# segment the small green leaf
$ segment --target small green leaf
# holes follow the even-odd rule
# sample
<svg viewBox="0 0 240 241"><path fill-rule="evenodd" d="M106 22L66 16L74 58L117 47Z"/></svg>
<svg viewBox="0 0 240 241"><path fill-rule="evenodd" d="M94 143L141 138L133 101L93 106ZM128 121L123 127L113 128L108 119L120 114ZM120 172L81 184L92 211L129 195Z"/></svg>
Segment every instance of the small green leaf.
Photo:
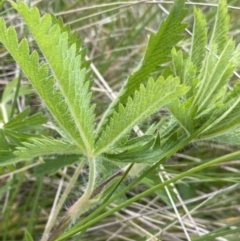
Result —
<svg viewBox="0 0 240 241"><path fill-rule="evenodd" d="M52 175L57 172L60 168L74 164L75 162L79 162L79 155L59 155L51 158L44 158L44 163L34 168L34 176L38 176L46 174L51 175Z"/></svg>
<svg viewBox="0 0 240 241"><path fill-rule="evenodd" d="M34 241L30 233L26 230L25 229L24 241Z"/></svg>
<svg viewBox="0 0 240 241"><path fill-rule="evenodd" d="M138 137L134 138L129 141L126 141L124 144L120 145L113 146L112 148L114 151L115 152L121 152L121 153L128 150L132 150L136 148L140 148L153 140L153 135L145 135Z"/></svg>
<svg viewBox="0 0 240 241"><path fill-rule="evenodd" d="M189 115L188 109L185 105L181 103L179 99L176 99L174 100L168 104L167 103L167 107L173 115L177 120L182 127L186 132L189 136L193 131L194 129L194 125L192 120L190 116Z"/></svg>
<svg viewBox="0 0 240 241"><path fill-rule="evenodd" d="M193 64L189 59L184 59L182 50L179 50L178 53L174 47L172 50L172 51L173 69L174 75L179 77L181 81L181 83L183 83L189 86L192 86L194 81L196 78L196 68ZM189 94L192 92L190 91L187 93Z"/></svg>
<svg viewBox="0 0 240 241"><path fill-rule="evenodd" d="M30 112L30 108L28 107L21 112L13 118L7 123L4 126L5 129L18 131L22 132L27 131L31 131L37 129L39 129L42 125L42 124L46 123L47 119L46 117L42 116L42 114L41 113L37 113L33 115L29 116L28 116Z"/></svg>
<svg viewBox="0 0 240 241"><path fill-rule="evenodd" d="M0 0L0 8L2 8L5 3L5 0Z"/></svg>
<svg viewBox="0 0 240 241"><path fill-rule="evenodd" d="M239 128L237 129L236 129L232 131L228 132L222 135L219 135L215 137L211 138L211 140L215 142L222 143L229 145L240 146L240 132Z"/></svg>
<svg viewBox="0 0 240 241"><path fill-rule="evenodd" d="M177 146L186 136L182 136L182 137L176 139L174 135L174 137L170 137L166 143L160 147L158 142L156 145L151 148L147 146L149 148L144 148L144 146L134 152L130 150L123 153L117 154L111 154L105 153L104 152L103 157L111 161L130 163L134 162L135 163L152 163L163 158Z"/></svg>
<svg viewBox="0 0 240 241"><path fill-rule="evenodd" d="M17 85L18 82L18 78L15 78L5 86L2 96L1 100L1 104L5 104L14 98L15 93L15 89ZM21 96L30 94L34 91L27 85L21 85L19 91L18 96Z"/></svg>
<svg viewBox="0 0 240 241"><path fill-rule="evenodd" d="M12 150L9 151L5 150L0 150L0 166L6 166L17 162L20 161L19 158L18 158L14 155Z"/></svg>
<svg viewBox="0 0 240 241"><path fill-rule="evenodd" d="M6 137L5 138L5 133L3 129L1 127L0 130L0 150L9 150L9 148Z"/></svg>

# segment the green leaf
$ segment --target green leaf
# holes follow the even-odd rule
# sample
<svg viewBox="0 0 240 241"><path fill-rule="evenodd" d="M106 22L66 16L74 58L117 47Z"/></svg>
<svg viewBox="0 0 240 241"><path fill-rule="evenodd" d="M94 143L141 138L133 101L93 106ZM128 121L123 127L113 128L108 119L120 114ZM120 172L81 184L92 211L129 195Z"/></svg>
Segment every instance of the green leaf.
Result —
<svg viewBox="0 0 240 241"><path fill-rule="evenodd" d="M37 137L40 135L34 134L30 134L17 131L16 131L9 129L4 129L4 133L7 141L8 141L8 148L15 148L17 146L21 146L21 142L24 141L28 141L28 139L33 137Z"/></svg>
<svg viewBox="0 0 240 241"><path fill-rule="evenodd" d="M230 90L224 99L223 98L223 103L221 107L216 107L215 111L212 115L213 122L207 127L201 135L202 138L208 138L220 135L240 126L240 99L239 95L240 91L240 82L237 82L231 91Z"/></svg>
<svg viewBox="0 0 240 241"><path fill-rule="evenodd" d="M235 129L235 130L228 132L222 135L219 135L215 137L211 138L211 140L215 142L222 143L229 145L231 145L240 146L240 129Z"/></svg>
<svg viewBox="0 0 240 241"><path fill-rule="evenodd" d="M227 8L226 1L220 1L210 44L210 52L204 56L206 43L206 21L200 10L194 9L195 20L191 52L189 58L184 58L182 51L172 50L173 66L173 72L181 78L181 82L189 85L192 87L185 97L180 100L175 100L168 104L169 109L183 129L190 135L190 134L201 126L208 120L210 125L197 138L211 138L216 135L220 135L239 126L239 119L237 118L239 111L239 87L235 86L233 90L228 93L226 99L227 85L234 72L240 63L240 47L235 48L235 44L233 40L229 39L227 35L229 22L227 14ZM195 64L197 67L198 76L196 75Z"/></svg>
<svg viewBox="0 0 240 241"><path fill-rule="evenodd" d="M83 154L79 148L79 147L73 144L66 141L51 138L43 137L41 138L30 138L28 142L21 142L22 147L17 147L15 151L13 150L10 151L6 150L0 150L0 166L4 166L22 161L27 161L31 160L36 157L43 156L53 156L57 159L49 159L53 162L42 164L47 168L45 172L54 172L63 166L70 165L77 161ZM39 173L42 174L43 172L40 167ZM47 161L48 159L43 159Z"/></svg>
<svg viewBox="0 0 240 241"><path fill-rule="evenodd" d="M36 129L40 129L38 128L47 121L47 118L43 116L42 115L41 113L37 113L33 115L29 116L28 116L30 113L30 108L28 107L21 112L4 125L4 129L9 129L22 132L27 131L31 131Z"/></svg>
<svg viewBox="0 0 240 241"><path fill-rule="evenodd" d="M59 156L59 155L52 158L44 158L44 163L35 167L34 170L34 176L38 176L46 174L51 175L52 175L57 172L60 168L74 164L75 162L79 162L79 155L63 155Z"/></svg>
<svg viewBox="0 0 240 241"><path fill-rule="evenodd" d="M147 143L152 142L153 138L154 139L153 135L146 135L145 133L145 135L131 139L132 140L127 141L121 145L117 145L112 147L112 148L114 151L115 152L121 152L121 153L128 150L132 150L137 148L141 148L141 147L146 145Z"/></svg>
<svg viewBox="0 0 240 241"><path fill-rule="evenodd" d="M108 148L114 145L118 140L132 129L136 125L145 119L145 118L154 113L162 106L179 97L186 93L190 89L185 86L179 84L179 79L171 76L168 79L164 80L164 77L159 77L155 82L151 77L148 81L146 87L144 85L140 85L139 91L135 91L133 98L129 97L125 107L121 103L119 106L118 112L114 112L109 124L103 132L97 144L95 154L99 154L108 150Z"/></svg>
<svg viewBox="0 0 240 241"><path fill-rule="evenodd" d="M216 59L217 49L217 45L213 45L213 47L210 51L208 56L205 60L204 66L199 77L200 80L197 89L196 96L195 94L194 99L193 106L194 104L198 105L198 112L199 116L204 110L213 104L217 101L216 96L219 98L218 93L222 91L222 88L224 88L230 79L240 60L240 50L239 46L234 52L234 42L231 40L229 40L224 49L222 53L220 54L219 59Z"/></svg>
<svg viewBox="0 0 240 241"><path fill-rule="evenodd" d="M1 128L0 129L0 150L9 150L8 144L7 141L4 130Z"/></svg>
<svg viewBox="0 0 240 241"><path fill-rule="evenodd" d="M181 81L181 83L183 83L187 85L192 86L194 81L196 78L196 68L193 64L189 59L184 59L182 50L180 50L177 52L175 48L173 48L171 53L172 55L173 67L173 71L174 75L179 77ZM190 91L189 90L188 95L192 92Z"/></svg>
<svg viewBox="0 0 240 241"><path fill-rule="evenodd" d="M193 121L189 112L189 104L191 97L193 93L192 88L186 95L181 98L181 100L177 99L176 99L168 104L167 107L188 135L193 132L194 128L194 126ZM188 57L188 59L184 59L182 49L177 52L175 48L172 49L173 71L174 75L180 77L181 83L185 83L185 84L190 86L194 86L194 82L196 81L196 68L190 60ZM187 100L185 99L190 98Z"/></svg>
<svg viewBox="0 0 240 241"><path fill-rule="evenodd" d="M34 36L48 64L42 63L39 66L39 59L38 55L35 51L29 56L29 49L26 39L23 39L18 46L16 34L13 28L6 29L5 23L1 19L0 26L0 40L18 63L37 91L40 96L45 102L50 111L53 115L64 131L66 131L76 144L86 153L90 154L93 148L93 132L94 126L93 122L94 118L93 111L94 107L90 105L91 95L89 92L89 81L86 79L88 75L85 68L86 64L82 62L82 57L78 49L76 51L76 43L69 46L68 42L69 38L67 31L62 32L62 28L52 22L52 16L46 13L41 19L37 8L29 9L24 3L20 2L19 4L12 3L23 17ZM49 69L52 75L48 76Z"/></svg>
<svg viewBox="0 0 240 241"><path fill-rule="evenodd" d="M30 233L26 230L25 229L24 241L33 241L33 239Z"/></svg>
<svg viewBox="0 0 240 241"><path fill-rule="evenodd" d="M112 102L101 121L98 127L98 133L100 133L104 128L110 120L113 114L117 110L120 103L125 104L127 101L129 96L133 94L138 89L140 84L146 82L149 77L158 69L160 65L169 61L172 47L178 43L182 38L186 25L182 23L183 20L186 14L186 10L183 8L185 0L177 0L174 5L172 9L166 20L162 23L156 34L152 34L149 39L144 56L138 67L136 69L128 78L125 84L121 90L117 98Z"/></svg>
<svg viewBox="0 0 240 241"><path fill-rule="evenodd" d="M66 141L54 139L52 138L43 137L41 138L31 138L29 141L31 142L26 142L20 143L24 146L20 147L17 147L17 151L14 152L15 155L20 158L26 160L30 160L36 157L41 156L60 155L77 154L81 155L82 153L78 146L75 145Z"/></svg>
<svg viewBox="0 0 240 241"><path fill-rule="evenodd" d="M5 0L0 0L0 8L2 8L5 3Z"/></svg>
<svg viewBox="0 0 240 241"><path fill-rule="evenodd" d="M194 128L193 120L192 119L189 114L188 109L185 105L186 104L182 104L179 99L176 99L174 100L168 104L167 103L167 107L176 119L178 122L186 132L189 135L193 132Z"/></svg>
<svg viewBox="0 0 240 241"><path fill-rule="evenodd" d="M213 31L211 38L210 44L210 48L212 48L212 44L217 44L217 55L218 55L222 52L226 45L229 39L228 35L229 29L229 21L228 8L227 1L225 0L220 0L218 5L216 18Z"/></svg>
<svg viewBox="0 0 240 241"><path fill-rule="evenodd" d="M48 69L45 63L41 63L39 66L39 59L38 55L35 51L29 56L29 50L27 42L24 38L18 46L15 30L11 27L8 29L6 29L6 25L3 19L0 19L0 40L18 63L27 77L31 80L31 82L37 90L39 95L45 102L51 112L54 116L57 121L64 131L68 133L74 140L80 138L79 133L74 129L75 125L68 110L66 103L63 101L63 98L59 90L55 90L54 85L54 79L51 77L47 77Z"/></svg>
<svg viewBox="0 0 240 241"><path fill-rule="evenodd" d="M40 131L43 129L42 124L46 123L47 118L42 116L41 112L36 114L29 116L30 110L28 107L25 109L0 128L0 149L3 150L8 150L13 149L17 146L21 145L21 141L27 141L29 138L38 136L39 135L34 133L37 131L35 130Z"/></svg>
<svg viewBox="0 0 240 241"><path fill-rule="evenodd" d="M207 31L206 20L200 9L196 8L194 8L194 25L192 41L190 56L190 59L192 63L196 66L198 72L200 71L202 64L203 59L206 52L207 38Z"/></svg>
<svg viewBox="0 0 240 241"><path fill-rule="evenodd" d="M2 96L1 100L1 104L5 104L11 100L15 99L14 98L15 93L15 89L17 85L18 81L18 78L15 78L5 86ZM32 89L28 88L30 87L26 85L24 85L20 87L19 91L18 96L26 95L31 93L33 92Z"/></svg>
<svg viewBox="0 0 240 241"><path fill-rule="evenodd" d="M10 150L0 150L0 166L6 166L17 162L20 161L19 158L18 158L14 155L12 150L8 151Z"/></svg>

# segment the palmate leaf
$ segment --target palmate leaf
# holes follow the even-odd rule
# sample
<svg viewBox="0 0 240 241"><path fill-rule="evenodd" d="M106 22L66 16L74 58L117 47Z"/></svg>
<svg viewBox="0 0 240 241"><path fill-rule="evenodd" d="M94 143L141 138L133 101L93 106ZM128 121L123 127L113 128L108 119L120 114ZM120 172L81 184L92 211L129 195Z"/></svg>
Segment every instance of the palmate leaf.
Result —
<svg viewBox="0 0 240 241"><path fill-rule="evenodd" d="M155 82L151 77L148 81L146 87L144 85L140 85L139 91L135 91L133 98L129 97L126 106L119 104L118 112L114 112L109 124L103 132L98 142L96 147L95 154L99 154L108 150L112 146L123 136L127 133L136 125L142 121L147 117L157 111L160 107L181 96L187 92L189 88L183 85L179 85L180 81L178 78L174 78L171 76L166 79L165 81L163 77L159 77Z"/></svg>
<svg viewBox="0 0 240 241"><path fill-rule="evenodd" d="M76 48L76 44L69 45L69 36L67 31L62 32L62 28L52 22L52 16L46 13L41 19L37 8L30 9L22 2L18 4L12 3L23 17L37 42L48 64L38 64L38 56L36 52L28 57L28 46L26 40L23 40L18 47L15 31L11 28L7 32L2 19L2 29L5 33L3 38L0 39L21 67L40 95L55 118L61 126L73 139L76 144L86 153L91 153L93 148L93 132L94 126L93 122L94 118L93 111L94 107L90 105L91 95L89 92L89 81L86 80L87 74L86 69L82 67L82 56L76 54L80 52ZM48 66L53 75L48 77ZM11 38L11 45L9 42Z"/></svg>
<svg viewBox="0 0 240 241"><path fill-rule="evenodd" d="M184 30L187 25L182 23L182 22L186 14L186 9L183 9L185 0L177 0L172 8L170 13L165 21L161 25L159 29L156 34L151 34L146 49L146 51L141 62L134 72L129 76L125 84L121 90L117 98L112 102L101 121L98 127L98 134L102 131L109 121L114 112L117 110L119 103L125 104L127 102L128 96L133 95L136 89L138 89L140 84L144 82L158 69L160 65L169 61L172 47L178 43L182 39Z"/></svg>
<svg viewBox="0 0 240 241"><path fill-rule="evenodd" d="M227 85L234 72L240 63L240 45L235 49L235 42L227 36L229 20L227 14L227 5L225 0L219 2L216 19L209 47L210 49L203 60L203 55L205 51L206 39L206 22L200 10L195 9L194 14L194 30L191 51L188 58L184 58L181 50L177 52L174 50L172 51L173 65L173 70L174 74L180 76L182 82L192 86L191 91L189 91L185 97L180 100L175 100L168 105L169 109L176 118L178 122L188 134L188 135L201 126L210 119L209 126L197 138L208 138L221 134L237 127L239 121L237 117L239 110L239 87L235 87L227 96L232 96L226 99ZM187 75L184 73L192 73Z"/></svg>

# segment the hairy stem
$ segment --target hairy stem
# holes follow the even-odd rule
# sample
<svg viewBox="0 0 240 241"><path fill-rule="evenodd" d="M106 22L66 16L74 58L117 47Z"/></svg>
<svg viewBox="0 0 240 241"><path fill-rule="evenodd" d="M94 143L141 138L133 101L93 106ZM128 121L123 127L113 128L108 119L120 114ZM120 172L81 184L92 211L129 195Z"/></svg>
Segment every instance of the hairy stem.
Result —
<svg viewBox="0 0 240 241"><path fill-rule="evenodd" d="M46 241L56 221L56 219L65 202L68 195L72 189L85 163L86 162L82 161L75 171L70 181L64 191L55 209L53 211L52 209L52 214L49 218L44 231L41 241Z"/></svg>
<svg viewBox="0 0 240 241"><path fill-rule="evenodd" d="M203 164L199 165L177 175L172 178L167 180L162 183L156 185L137 195L123 202L117 206L106 212L93 218L89 221L62 236L61 238L57 239L57 241L60 241L65 240L70 237L79 232L88 228L92 226L104 218L105 218L114 213L137 201L142 198L147 196L158 190L159 190L172 183L175 183L183 178L193 175L193 174L212 166L222 162L234 159L239 158L240 154L240 150L236 152L225 155Z"/></svg>
<svg viewBox="0 0 240 241"><path fill-rule="evenodd" d="M93 190L92 195L91 193L91 198L93 198L99 194L104 188L116 178L123 175L124 173L124 172L121 168L121 170L117 172L110 177L106 180Z"/></svg>
<svg viewBox="0 0 240 241"><path fill-rule="evenodd" d="M84 213L90 208L91 204L90 199L91 199L91 195L93 191L96 173L95 175L95 159L91 158L90 160L89 158L89 181L87 187L87 188L82 196L67 210L64 216L56 228L47 241L53 241L57 239L69 226L70 224L74 222Z"/></svg>

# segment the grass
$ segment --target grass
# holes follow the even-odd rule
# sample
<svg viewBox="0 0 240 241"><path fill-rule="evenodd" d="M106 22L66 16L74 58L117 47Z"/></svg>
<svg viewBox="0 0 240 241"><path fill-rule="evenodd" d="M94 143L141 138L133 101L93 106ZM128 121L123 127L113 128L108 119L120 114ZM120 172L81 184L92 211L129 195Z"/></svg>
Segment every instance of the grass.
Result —
<svg viewBox="0 0 240 241"><path fill-rule="evenodd" d="M169 184L168 188L157 190L112 215L107 217L88 229L85 234L81 234L81 240L162 240L192 240L196 241L205 240L239 240L240 236L239 224L240 220L239 205L239 169L240 161L236 159L231 159L226 162L215 164L173 184ZM63 18L65 23L70 24L72 29L78 32L79 37L83 39L87 50L88 56L92 61L94 100L100 103L97 107L97 119L101 116L109 102L120 88L128 75L138 62L143 54L148 34L155 31L172 6L172 1L163 1L158 5L152 1L115 2L109 1L76 1L38 1L37 6L44 12L52 12ZM24 240L25 229L32 234L34 240L39 240L49 218L49 214L55 201L59 199L62 192L77 169L76 165L69 166L55 172L51 175L40 175L38 164L42 162L40 158L31 163L27 162L0 169L0 239L4 241ZM148 190L162 182L216 158L238 150L236 146L211 143L200 142L187 147L164 164L164 170L155 170L124 195L120 196L115 203L122 203L138 194ZM28 106L31 106L31 114L42 112L49 116L33 91L29 90L28 82L23 78L18 68L2 46L0 46L1 75L0 84L0 95L1 99L9 83L16 77L16 84L12 89L9 101L1 106L0 119L4 119L4 111L15 114L19 113ZM87 179L86 174L87 166L83 165L80 174L76 173L77 181L62 208L61 212L71 205L83 192ZM238 32L240 28L238 17L240 9L237 0L228 2L231 19L231 35L239 42ZM203 1L194 4L199 6L207 16L210 32L217 1ZM3 13L9 21L9 25L17 25L20 36L28 36L21 20L14 11L7 11ZM193 4L187 1L189 27L184 40L180 43L185 51L189 51L193 8ZM43 129L38 127L30 131L33 133L57 136L50 119ZM161 118L167 112L161 111L153 118ZM68 240L80 240L80 235ZM114 208L116 204L111 204L106 210ZM128 179L124 185L130 184L132 180ZM9 7L7 2L3 11ZM236 73L233 83L238 78Z"/></svg>

